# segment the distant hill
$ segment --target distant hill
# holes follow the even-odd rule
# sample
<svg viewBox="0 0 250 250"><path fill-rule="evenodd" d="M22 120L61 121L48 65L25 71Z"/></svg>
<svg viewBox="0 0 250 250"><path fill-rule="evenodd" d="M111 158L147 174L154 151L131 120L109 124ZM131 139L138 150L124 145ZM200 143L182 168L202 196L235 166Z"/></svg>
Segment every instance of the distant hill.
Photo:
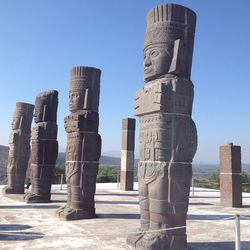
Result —
<svg viewBox="0 0 250 250"><path fill-rule="evenodd" d="M101 156L100 161L99 159L100 164L107 165L117 166L118 164L120 167L120 158L116 157L105 156ZM58 153L57 164L64 164L65 162L65 152L60 152Z"/></svg>

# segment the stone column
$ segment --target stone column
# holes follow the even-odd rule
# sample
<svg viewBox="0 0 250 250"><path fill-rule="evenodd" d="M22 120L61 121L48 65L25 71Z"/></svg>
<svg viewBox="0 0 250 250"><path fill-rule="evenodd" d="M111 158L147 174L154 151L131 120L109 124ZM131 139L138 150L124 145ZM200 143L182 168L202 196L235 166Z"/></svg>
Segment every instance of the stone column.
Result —
<svg viewBox="0 0 250 250"><path fill-rule="evenodd" d="M220 186L221 204L222 206L235 207L242 207L242 189L241 166L241 147L233 145L233 143L229 143L226 145L220 146Z"/></svg>
<svg viewBox="0 0 250 250"><path fill-rule="evenodd" d="M32 187L31 191L25 195L25 199L27 203L41 203L50 202L51 196L51 186L57 157L58 153L57 130L57 115L58 97L58 93L55 89L50 91L42 92L36 98L35 105L34 118L36 125L32 130L32 134L31 137L32 141L31 164L32 177L31 181Z"/></svg>
<svg viewBox="0 0 250 250"><path fill-rule="evenodd" d="M8 186L3 190L7 194L24 194L24 184L26 176L26 171L28 167L28 164L30 156L30 146L31 126L33 114L34 105L26 103L16 102L16 107L13 118L12 127L12 132L9 137L9 145L10 145L8 161L7 170L8 182Z"/></svg>
<svg viewBox="0 0 250 250"><path fill-rule="evenodd" d="M120 189L123 190L128 191L132 191L133 189L134 177L134 156L135 134L135 119L129 118L127 118L122 120L122 140L121 161L120 182Z"/></svg>
<svg viewBox="0 0 250 250"><path fill-rule="evenodd" d="M94 198L96 187L96 177L98 172L99 160L101 153L101 138L98 133L99 121L99 117L98 110L99 106L100 80L101 72L99 69L83 66L73 67L71 71L70 94L69 107L70 115L65 118L65 129L68 134L67 139L66 162L65 166L67 186L68 192L67 205L59 209L58 214L61 220L74 220L92 218L96 217L95 212L95 205Z"/></svg>
<svg viewBox="0 0 250 250"><path fill-rule="evenodd" d="M192 10L176 4L163 4L151 10L147 17L147 28L144 43L144 74L145 86L136 93L135 100L135 115L139 117L140 125L140 160L138 168L139 194L139 200L141 219L141 232L129 236L127 242L136 249L156 250L160 249L169 250L182 250L187 248L186 229L186 218L189 200L190 184L192 176L192 162L197 146L197 136L196 127L191 117L193 98L193 84L190 79L194 38L196 15Z"/></svg>

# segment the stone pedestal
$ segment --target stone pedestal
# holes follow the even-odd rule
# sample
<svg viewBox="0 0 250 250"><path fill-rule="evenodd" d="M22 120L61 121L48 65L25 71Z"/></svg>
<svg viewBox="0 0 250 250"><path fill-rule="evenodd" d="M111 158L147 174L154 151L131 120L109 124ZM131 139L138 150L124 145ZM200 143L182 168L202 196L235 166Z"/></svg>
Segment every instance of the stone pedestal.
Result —
<svg viewBox="0 0 250 250"><path fill-rule="evenodd" d="M233 145L233 142L226 145L220 146L220 184L221 204L222 206L233 207L242 207L242 189L241 166L241 147Z"/></svg>
<svg viewBox="0 0 250 250"><path fill-rule="evenodd" d="M128 191L132 191L133 189L134 177L134 155L135 135L135 119L129 118L127 118L122 120L122 143L121 158L120 185L120 189L123 190Z"/></svg>
<svg viewBox="0 0 250 250"><path fill-rule="evenodd" d="M135 94L135 115L139 117L140 125L140 161L138 166L139 200L141 219L141 231L136 234L129 235L127 242L133 249L148 250L180 250L187 249L186 224L186 217L188 209L190 186L192 175L192 162L197 146L197 137L196 126L192 119L193 84L190 79L196 17L192 10L176 4L163 4L152 9L147 16L147 28L144 43L144 74L145 86Z"/></svg>
<svg viewBox="0 0 250 250"><path fill-rule="evenodd" d="M9 143L10 147L8 161L7 171L8 181L8 185L4 188L4 193L9 194L24 194L24 186L26 175L26 171L28 167L28 164L30 156L30 147L31 125L31 121L32 123L34 105L26 103L18 102L16 105L16 109L14 113L12 125L12 132L9 137Z"/></svg>
<svg viewBox="0 0 250 250"><path fill-rule="evenodd" d="M65 129L68 134L67 138L66 161L65 166L68 194L67 201L67 205L62 207L58 211L58 216L63 220L72 220L87 219L96 217L94 197L96 188L96 177L98 172L99 160L101 153L101 136L98 134L99 120L98 110L99 106L100 80L101 71L95 68L79 66L80 67L74 67L71 71L70 98L69 103L69 108L71 112L69 116L65 117L64 122Z"/></svg>
<svg viewBox="0 0 250 250"><path fill-rule="evenodd" d="M51 198L51 186L57 157L58 153L57 130L57 124L56 124L58 100L58 93L55 89L50 91L42 92L36 98L34 117L36 125L32 130L32 134L31 137L32 141L31 164L32 176L31 180L32 188L30 192L25 195L25 201L28 203L43 203L50 202Z"/></svg>

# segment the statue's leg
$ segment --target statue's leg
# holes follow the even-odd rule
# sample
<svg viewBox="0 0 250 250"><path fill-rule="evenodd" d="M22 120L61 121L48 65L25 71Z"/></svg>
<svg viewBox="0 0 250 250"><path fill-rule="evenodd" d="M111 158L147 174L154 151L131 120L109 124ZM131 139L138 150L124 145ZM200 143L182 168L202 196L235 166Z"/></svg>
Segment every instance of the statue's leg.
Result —
<svg viewBox="0 0 250 250"><path fill-rule="evenodd" d="M177 163L170 163L168 167L166 164L163 168L158 166L157 175L157 179L153 182L149 184L149 197L150 223L149 234L147 232L140 243L141 248L137 249L147 249L154 250L158 249L175 250L182 250L187 248L186 237L186 218L190 180L190 167L185 164Z"/></svg>
<svg viewBox="0 0 250 250"><path fill-rule="evenodd" d="M67 191L68 195L67 200L67 204L58 210L58 213L60 218L66 220L73 220L77 212L76 210L80 205L80 201L79 197L81 193L80 186L81 171L80 164L76 162L66 162L65 166L66 170Z"/></svg>
<svg viewBox="0 0 250 250"><path fill-rule="evenodd" d="M67 201L66 205L65 205L61 207L57 210L57 214L58 214L60 218L60 214L62 214L64 210L65 209L69 209L71 205L71 181L70 183L71 172L73 169L73 167L71 167L69 162L66 161L65 166L65 171L67 187Z"/></svg>
<svg viewBox="0 0 250 250"><path fill-rule="evenodd" d="M95 212L94 204L95 186L96 177L98 169L98 163L86 163L86 164L79 162L70 163L71 170L68 171L67 181L69 189L69 198L67 206L63 210L63 211L59 213L60 218L64 220L73 220L93 218L96 217ZM88 164L93 168L92 172L86 168L88 168Z"/></svg>
<svg viewBox="0 0 250 250"><path fill-rule="evenodd" d="M144 176L145 175L141 174L145 172L145 165L147 164L141 164L140 162L138 169L138 174L139 192L139 196L140 216L140 221L141 227L138 231L137 233L133 233L129 234L127 240L127 244L135 248L137 248L136 247L143 236L145 231L149 230L149 224L150 220L149 215L149 208L148 189L148 185L144 180Z"/></svg>
<svg viewBox="0 0 250 250"><path fill-rule="evenodd" d="M82 173L81 183L80 184L82 192L83 200L83 206L81 207L83 215L81 215L85 218L94 218L96 217L95 210L95 203L94 199L96 190L96 179L98 171L99 163L95 162L89 162L83 164L81 169Z"/></svg>
<svg viewBox="0 0 250 250"><path fill-rule="evenodd" d="M31 192L30 192L25 195L25 199L27 203L45 203L50 202L51 198L51 181L54 169L54 165L45 165L31 164L32 166L32 187Z"/></svg>
<svg viewBox="0 0 250 250"><path fill-rule="evenodd" d="M17 176L12 173L8 173L7 176L8 181L8 185L5 187L3 192L6 194L14 194L16 193L16 189L17 189L15 184L17 183L16 177Z"/></svg>

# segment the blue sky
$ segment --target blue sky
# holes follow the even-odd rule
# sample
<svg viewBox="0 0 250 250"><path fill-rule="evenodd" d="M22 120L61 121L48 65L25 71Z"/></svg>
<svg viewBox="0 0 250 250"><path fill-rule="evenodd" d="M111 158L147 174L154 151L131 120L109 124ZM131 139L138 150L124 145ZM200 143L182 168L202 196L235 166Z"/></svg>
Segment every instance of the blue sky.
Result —
<svg viewBox="0 0 250 250"><path fill-rule="evenodd" d="M155 6L166 1L148 0L141 1L129 0L122 1L114 0L8 0L0 2L0 115L1 119L0 128L0 144L8 146L8 136L11 130L12 117L16 102L20 101L33 103L37 94L43 91L54 89L59 91L58 125L59 129L58 138L61 150L65 150L66 140L66 133L63 127L63 119L68 113L69 70L74 66L81 65L96 67L102 69L101 84L100 115L100 132L103 142L103 153L120 150L121 138L121 119L127 117L133 117L134 94L143 84L142 52L147 12ZM195 161L205 163L218 162L219 146L228 142L232 142L242 147L242 161L250 163L250 82L249 78L250 68L250 0L245 0L184 0L171 2L184 5L194 10L198 15L197 23L192 72L192 79L195 86L195 95L193 107L193 119L197 124L199 143ZM137 134L140 126L137 122Z"/></svg>

